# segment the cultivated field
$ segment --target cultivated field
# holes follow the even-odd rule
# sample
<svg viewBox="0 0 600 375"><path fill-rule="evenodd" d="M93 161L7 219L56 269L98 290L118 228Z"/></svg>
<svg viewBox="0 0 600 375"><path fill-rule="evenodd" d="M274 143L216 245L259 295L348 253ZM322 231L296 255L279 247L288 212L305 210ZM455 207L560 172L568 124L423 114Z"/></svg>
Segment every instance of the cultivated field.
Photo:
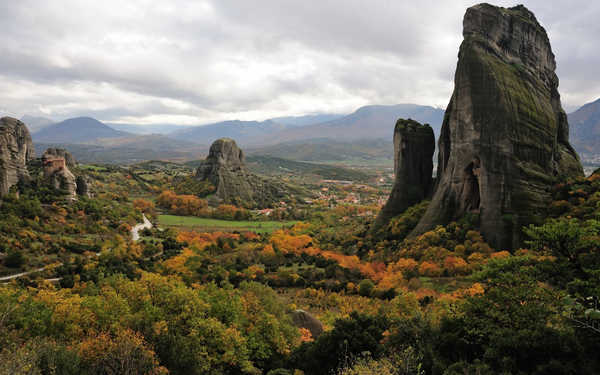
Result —
<svg viewBox="0 0 600 375"><path fill-rule="evenodd" d="M297 222L293 221L286 221L282 222L276 221L233 221L187 216L165 215L159 215L158 218L160 226L182 227L196 230L215 231L251 231L259 233L269 233L283 227L291 226Z"/></svg>

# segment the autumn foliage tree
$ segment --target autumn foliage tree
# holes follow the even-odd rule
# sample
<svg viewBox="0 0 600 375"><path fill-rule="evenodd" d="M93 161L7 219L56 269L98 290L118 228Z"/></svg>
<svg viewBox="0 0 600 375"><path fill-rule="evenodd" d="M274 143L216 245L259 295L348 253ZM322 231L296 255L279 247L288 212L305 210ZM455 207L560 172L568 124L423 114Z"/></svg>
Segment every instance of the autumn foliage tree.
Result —
<svg viewBox="0 0 600 375"><path fill-rule="evenodd" d="M138 211L144 213L153 215L155 211L155 205L152 201L145 199L135 199L133 202L133 207Z"/></svg>
<svg viewBox="0 0 600 375"><path fill-rule="evenodd" d="M157 203L160 207L168 210L174 214L178 215L195 216L204 216L208 214L208 206L207 201L199 198L193 195L178 195L171 191L163 191L157 199Z"/></svg>

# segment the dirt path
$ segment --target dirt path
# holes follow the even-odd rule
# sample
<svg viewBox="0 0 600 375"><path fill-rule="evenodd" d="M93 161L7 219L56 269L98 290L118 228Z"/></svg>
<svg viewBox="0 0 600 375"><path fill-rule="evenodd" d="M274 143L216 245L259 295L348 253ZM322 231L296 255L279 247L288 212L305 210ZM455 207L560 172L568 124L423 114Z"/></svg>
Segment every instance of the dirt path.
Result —
<svg viewBox="0 0 600 375"><path fill-rule="evenodd" d="M47 266L33 270L19 273L7 276L0 277L0 281L6 281L18 278L24 276L34 273L43 271L49 266Z"/></svg>
<svg viewBox="0 0 600 375"><path fill-rule="evenodd" d="M143 216L143 223L138 224L134 226L131 230L132 238L133 241L138 241L140 237L139 235L139 231L145 229L149 229L153 227L152 223L148 220L144 213Z"/></svg>

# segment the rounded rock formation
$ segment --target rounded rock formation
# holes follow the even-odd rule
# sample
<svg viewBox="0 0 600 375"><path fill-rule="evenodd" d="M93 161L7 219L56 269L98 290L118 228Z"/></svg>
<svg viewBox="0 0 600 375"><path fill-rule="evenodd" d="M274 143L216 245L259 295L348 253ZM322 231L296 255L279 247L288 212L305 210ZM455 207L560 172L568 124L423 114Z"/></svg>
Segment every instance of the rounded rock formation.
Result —
<svg viewBox="0 0 600 375"><path fill-rule="evenodd" d="M318 338L324 331L322 323L317 319L313 316L307 312L299 309L292 312L292 320L295 326L299 328L304 328L309 330L313 339Z"/></svg>

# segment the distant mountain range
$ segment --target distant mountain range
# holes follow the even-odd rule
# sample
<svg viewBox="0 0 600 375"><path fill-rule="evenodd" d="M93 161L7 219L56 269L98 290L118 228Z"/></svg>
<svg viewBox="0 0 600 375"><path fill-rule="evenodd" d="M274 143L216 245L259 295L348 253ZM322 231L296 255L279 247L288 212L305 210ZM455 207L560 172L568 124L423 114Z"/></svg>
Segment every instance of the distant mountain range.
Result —
<svg viewBox="0 0 600 375"><path fill-rule="evenodd" d="M398 118L411 118L424 123L429 123L434 129L434 133L438 134L443 120L444 110L432 107L410 104L401 104L388 106L380 105L365 106L348 115L325 114L294 117L281 117L260 122L254 121L229 121L179 130L169 134L173 138L208 144L221 137L227 137L232 138L245 147L250 146L271 145L280 143L314 139L327 139L345 142L357 140L387 138L392 138L395 123Z"/></svg>
<svg viewBox="0 0 600 375"><path fill-rule="evenodd" d="M315 115L295 116L281 117L270 119L273 121L284 125L291 126L304 126L309 125L331 121L342 117L345 115L337 114L317 114Z"/></svg>
<svg viewBox="0 0 600 375"><path fill-rule="evenodd" d="M270 136L271 142L263 142L272 144L277 143L312 139L317 138L324 138L342 142L370 139L392 139L395 124L398 118L410 118L423 123L430 123L437 137L443 121L444 110L437 108L412 104L387 105L375 105L362 107L351 114L327 122L299 127L285 129ZM253 144L260 144L254 140Z"/></svg>
<svg viewBox="0 0 600 375"><path fill-rule="evenodd" d="M342 162L347 161L363 161L367 163L375 161L391 162L393 149L391 141L396 120L401 117L414 119L431 124L437 135L443 118L443 110L430 107L411 104L401 104L388 106L381 105L365 106L348 115L332 114L314 114L303 116L281 117L263 121L226 121L202 126L152 125L106 124L89 117L79 117L52 124L52 120L28 116L24 117L26 124L31 125L33 141L43 148L49 145L66 147L73 150L76 157L83 161L130 163L145 159L163 159L178 160L195 157L207 151L209 145L218 138L227 137L234 139L251 153L297 160Z"/></svg>
<svg viewBox="0 0 600 375"><path fill-rule="evenodd" d="M585 159L596 159L600 163L600 99L590 103L586 104L574 112L568 115L570 127L570 135L571 141L579 154Z"/></svg>
<svg viewBox="0 0 600 375"><path fill-rule="evenodd" d="M99 139L108 138L115 138L129 136L132 134L125 132L116 130L95 119L88 117L78 117L76 118L68 119L58 123L47 126L36 132L33 132L32 137L34 142L53 143L88 143Z"/></svg>
<svg viewBox="0 0 600 375"><path fill-rule="evenodd" d="M132 124L110 123L105 123L110 127L116 130L124 131L129 133L136 134L142 134L146 135L153 134L161 134L165 135L173 132L179 130L188 128L188 126L171 124L150 124L144 125Z"/></svg>
<svg viewBox="0 0 600 375"><path fill-rule="evenodd" d="M152 159L183 160L200 157L205 153L208 147L183 140L176 140L160 134L135 134L115 129L95 119L87 117L79 117L46 126L40 130L32 132L32 137L38 152L42 152L49 147L60 147L68 149L77 159L83 162L118 163L135 163L140 161Z"/></svg>
<svg viewBox="0 0 600 375"><path fill-rule="evenodd" d="M292 117L281 117L263 121L226 121L202 126L150 125L106 124L89 117L79 117L56 123L44 117L24 116L22 120L30 127L34 142L46 145L78 145L78 153L86 159L107 162L114 158L116 162L150 159L188 159L205 153L212 142L218 138L227 137L235 139L248 153L302 161L327 161L335 163L350 162L391 162L393 158L392 136L395 123L398 118L411 118L423 123L431 124L438 138L444 114L443 109L412 104L376 105L361 107L349 115L321 114ZM600 99L582 107L569 115L572 143L586 163L600 162Z"/></svg>
<svg viewBox="0 0 600 375"><path fill-rule="evenodd" d="M288 126L271 120L261 121L263 122L253 121L245 121L235 120L216 123L207 125L190 127L170 133L169 136L175 139L185 140L202 144L210 144L217 139L225 137L234 139L238 144L247 144L253 140L258 140L267 138L287 128Z"/></svg>

